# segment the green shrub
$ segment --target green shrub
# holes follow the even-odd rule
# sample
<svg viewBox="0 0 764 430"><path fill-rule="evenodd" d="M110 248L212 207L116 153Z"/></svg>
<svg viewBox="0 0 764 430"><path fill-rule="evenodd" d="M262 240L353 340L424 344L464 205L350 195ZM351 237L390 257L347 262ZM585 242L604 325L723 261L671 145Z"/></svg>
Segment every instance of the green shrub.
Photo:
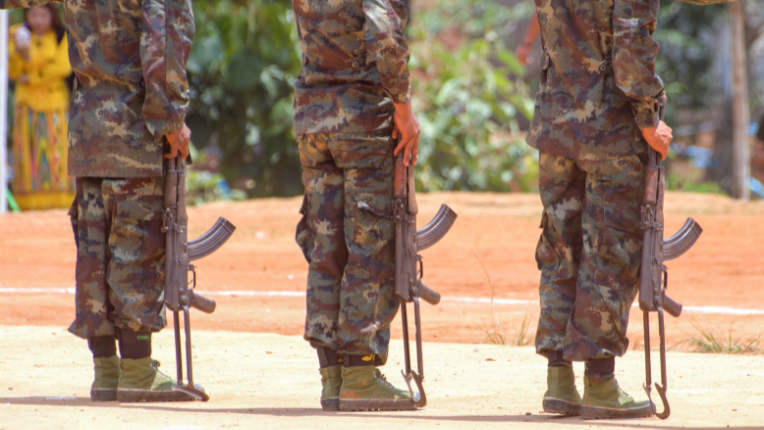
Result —
<svg viewBox="0 0 764 430"><path fill-rule="evenodd" d="M300 60L291 2L283 0L226 0L220 1L198 0L194 2L197 32L188 67L192 101L187 121L193 132L193 140L202 150L211 145L220 149L220 172L232 186L246 189L249 196L296 195L302 192L300 167L292 124L292 102L293 82L300 69Z"/></svg>
<svg viewBox="0 0 764 430"><path fill-rule="evenodd" d="M517 115L522 115L530 119L533 113L533 101L528 95L528 88L518 76L523 76L523 68L492 29L496 19L516 19L522 15L514 8L472 0L439 1L435 9L419 15L410 30L411 68L415 110L421 124L422 132L420 140L420 165L417 178L419 187L425 191L451 190L488 191L530 191L537 177L537 152L528 147L518 133ZM457 49L448 49L437 37L445 25L464 39Z"/></svg>

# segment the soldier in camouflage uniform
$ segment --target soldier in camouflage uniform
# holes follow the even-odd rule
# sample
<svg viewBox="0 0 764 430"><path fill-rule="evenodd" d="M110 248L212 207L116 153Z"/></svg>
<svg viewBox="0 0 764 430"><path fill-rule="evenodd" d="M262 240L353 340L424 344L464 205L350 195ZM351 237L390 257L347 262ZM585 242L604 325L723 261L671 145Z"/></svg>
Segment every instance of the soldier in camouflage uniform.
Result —
<svg viewBox="0 0 764 430"><path fill-rule="evenodd" d="M156 370L158 363L151 359L151 333L166 327L163 287L165 234L161 231L164 193L163 150L165 137L173 157L179 150L186 157L190 134L184 122L189 100L186 65L194 33L193 13L190 0L113 0L93 1L65 0L64 5L70 59L76 78L70 114L68 174L76 177L76 197L70 212L77 247L76 280L76 317L69 330L74 334L87 340L94 357L95 375L90 397L95 401L180 400L192 400L188 395L172 390L173 381ZM3 0L2 8L27 8L46 4L50 0ZM116 351L116 338L119 342L121 360Z"/></svg>
<svg viewBox="0 0 764 430"><path fill-rule="evenodd" d="M659 0L535 0L542 38L541 80L532 124L526 141L540 152L540 194L544 209L541 223L542 233L536 249L536 260L541 271L540 294L541 310L535 343L537 352L549 358L548 388L543 401L544 411L555 413L581 415L587 418L624 418L650 416L653 412L649 401L636 401L619 388L614 378L615 357L624 355L628 347L627 330L629 311L638 291L642 241L640 226L640 208L648 143L666 158L672 131L658 117L658 99L664 85L655 72L655 60L659 46L651 36L656 27ZM586 361L583 400L576 389L571 361Z"/></svg>
<svg viewBox="0 0 764 430"><path fill-rule="evenodd" d="M419 127L411 110L408 65L409 54L403 31L408 13L400 0L292 0L303 54L303 68L295 84L294 119L306 191L295 238L309 264L305 337L317 350L323 386L321 405L326 410L415 409L410 393L394 388L374 366L386 363L392 322L400 305L394 296L394 222L392 218L393 172L394 153L405 150L405 158L415 164ZM401 137L397 147L392 135Z"/></svg>

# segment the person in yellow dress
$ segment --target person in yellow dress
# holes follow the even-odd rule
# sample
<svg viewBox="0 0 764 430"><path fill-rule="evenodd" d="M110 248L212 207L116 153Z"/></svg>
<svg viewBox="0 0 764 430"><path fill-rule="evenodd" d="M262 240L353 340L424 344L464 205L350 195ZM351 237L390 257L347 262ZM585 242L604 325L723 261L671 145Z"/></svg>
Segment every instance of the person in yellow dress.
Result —
<svg viewBox="0 0 764 430"><path fill-rule="evenodd" d="M24 23L10 28L9 69L9 78L16 81L14 107L13 144L13 175L12 189L19 207L23 210L31 210L69 207L74 198L74 179L67 174L67 160L68 148L67 139L70 84L66 81L72 72L68 56L68 45L64 27L57 8L53 3L24 11Z"/></svg>

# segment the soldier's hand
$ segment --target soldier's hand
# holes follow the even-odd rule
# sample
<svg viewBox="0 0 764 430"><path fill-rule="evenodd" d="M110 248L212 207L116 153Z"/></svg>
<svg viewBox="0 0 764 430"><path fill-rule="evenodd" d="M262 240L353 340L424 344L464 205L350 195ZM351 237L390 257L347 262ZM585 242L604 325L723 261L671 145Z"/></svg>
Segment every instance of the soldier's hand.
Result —
<svg viewBox="0 0 764 430"><path fill-rule="evenodd" d="M393 137L401 138L393 153L397 156L402 149L404 151L403 162L404 166L409 166L409 159L413 165L417 165L418 153L418 142L420 131L419 123L411 107L411 102L404 104L395 104Z"/></svg>
<svg viewBox="0 0 764 430"><path fill-rule="evenodd" d="M518 46L515 52L515 56L520 63L525 66L529 65L533 60L530 56L532 46L524 43Z"/></svg>
<svg viewBox="0 0 764 430"><path fill-rule="evenodd" d="M641 129L643 136L649 145L661 155L661 159L664 161L669 152L669 145L673 137L673 130L661 120L656 127L646 127Z"/></svg>
<svg viewBox="0 0 764 430"><path fill-rule="evenodd" d="M189 154L189 143L191 135L191 132L184 122L183 127L165 135L165 136L170 146L170 153L163 156L166 158L171 159L177 156L179 150L183 159L187 158Z"/></svg>

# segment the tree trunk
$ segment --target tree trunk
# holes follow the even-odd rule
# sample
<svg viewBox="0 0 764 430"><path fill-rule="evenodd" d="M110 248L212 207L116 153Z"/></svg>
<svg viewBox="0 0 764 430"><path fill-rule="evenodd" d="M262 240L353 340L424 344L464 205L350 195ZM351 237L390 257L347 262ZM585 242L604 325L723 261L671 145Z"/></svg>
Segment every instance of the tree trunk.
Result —
<svg viewBox="0 0 764 430"><path fill-rule="evenodd" d="M735 197L746 201L750 199L750 191L748 185L750 174L750 150L748 141L749 111L747 75L747 65L745 47L745 22L744 1L739 1L730 4L730 22L731 26L733 81L732 107L733 123L733 192Z"/></svg>

